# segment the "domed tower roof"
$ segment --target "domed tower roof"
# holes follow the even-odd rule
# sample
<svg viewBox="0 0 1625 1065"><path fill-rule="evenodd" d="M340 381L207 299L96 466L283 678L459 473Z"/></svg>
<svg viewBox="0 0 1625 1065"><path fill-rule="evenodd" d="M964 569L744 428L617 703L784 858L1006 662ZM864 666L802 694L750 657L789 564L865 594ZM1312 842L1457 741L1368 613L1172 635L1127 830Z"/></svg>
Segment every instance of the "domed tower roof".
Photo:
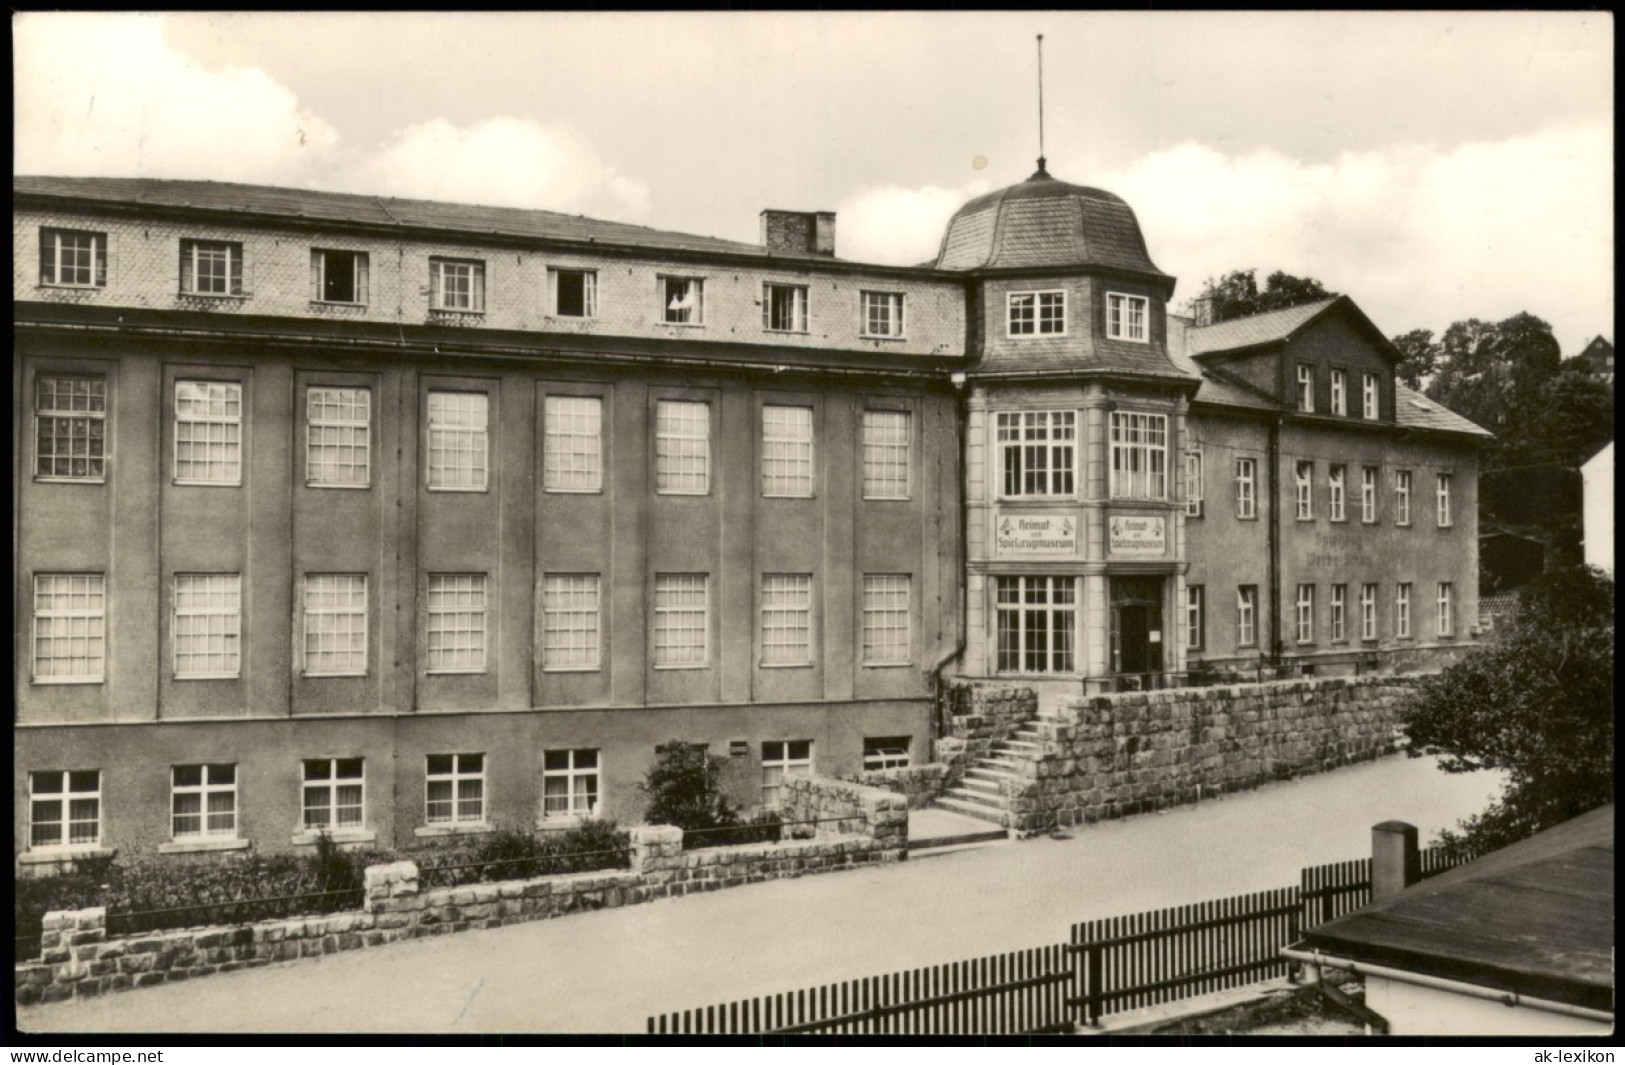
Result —
<svg viewBox="0 0 1625 1065"><path fill-rule="evenodd" d="M977 197L960 208L950 222L934 265L939 269L961 271L1006 268L1102 266L1166 277L1150 259L1134 212L1123 199L1107 191L1065 183L1049 175L1040 159L1040 168L1023 182Z"/></svg>

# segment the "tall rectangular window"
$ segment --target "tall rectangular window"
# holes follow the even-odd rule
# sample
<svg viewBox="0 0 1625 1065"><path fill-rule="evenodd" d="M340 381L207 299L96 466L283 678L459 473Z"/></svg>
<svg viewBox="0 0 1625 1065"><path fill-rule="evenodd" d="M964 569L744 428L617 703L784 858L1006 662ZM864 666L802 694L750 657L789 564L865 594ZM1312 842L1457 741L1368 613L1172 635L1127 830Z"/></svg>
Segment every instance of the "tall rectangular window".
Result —
<svg viewBox="0 0 1625 1065"><path fill-rule="evenodd" d="M1379 416L1379 379L1377 374L1365 372L1362 376L1362 409L1363 417L1370 420L1376 420Z"/></svg>
<svg viewBox="0 0 1625 1065"><path fill-rule="evenodd" d="M1328 516L1331 521L1344 521L1346 517L1346 466L1339 464L1329 466L1328 485L1329 492L1328 503Z"/></svg>
<svg viewBox="0 0 1625 1065"><path fill-rule="evenodd" d="M551 492L596 492L602 490L602 398L549 395L544 402L544 455L543 488Z"/></svg>
<svg viewBox="0 0 1625 1065"><path fill-rule="evenodd" d="M911 576L904 574L864 574L862 617L863 634L862 661L865 666L908 665L911 660Z"/></svg>
<svg viewBox="0 0 1625 1065"><path fill-rule="evenodd" d="M235 764L173 765L171 805L172 837L176 840L216 838L237 838L237 777Z"/></svg>
<svg viewBox="0 0 1625 1065"><path fill-rule="evenodd" d="M1437 526L1443 528L1452 525L1451 496L1452 475L1447 473L1437 474L1436 485L1436 493L1437 511L1436 516Z"/></svg>
<svg viewBox="0 0 1625 1065"><path fill-rule="evenodd" d="M1041 412L1000 412L996 414L997 445L1002 457L1003 475L1003 496L1068 496L1074 493L1076 425L1076 413L1071 411Z"/></svg>
<svg viewBox="0 0 1625 1065"><path fill-rule="evenodd" d="M1314 639L1314 628L1315 584L1299 583L1297 587L1296 598L1296 639L1299 644L1313 643Z"/></svg>
<svg viewBox="0 0 1625 1065"><path fill-rule="evenodd" d="M868 499L907 499L911 495L911 413L903 411L864 410L862 424L863 498Z"/></svg>
<svg viewBox="0 0 1625 1065"><path fill-rule="evenodd" d="M1333 642L1343 642L1346 638L1346 623L1347 585L1342 583L1331 584L1330 595L1329 639Z"/></svg>
<svg viewBox="0 0 1625 1065"><path fill-rule="evenodd" d="M553 671L595 671L601 668L600 637L600 576L596 574L546 574L542 583L542 651L543 669Z"/></svg>
<svg viewBox="0 0 1625 1065"><path fill-rule="evenodd" d="M1379 472L1378 467L1366 466L1362 468L1361 493L1361 519L1363 523L1375 523L1377 519L1377 497Z"/></svg>
<svg viewBox="0 0 1625 1065"><path fill-rule="evenodd" d="M788 778L798 776L804 777L812 775L812 740L795 740L791 741L767 741L762 744L762 778L761 801L764 809L775 810L781 806L784 783Z"/></svg>
<svg viewBox="0 0 1625 1065"><path fill-rule="evenodd" d="M657 574L655 585L653 663L656 668L704 668L708 663L708 576L703 574Z"/></svg>
<svg viewBox="0 0 1625 1065"><path fill-rule="evenodd" d="M1199 447L1186 451L1185 461L1186 499L1185 507L1187 515L1191 517L1201 517L1203 513L1203 454Z"/></svg>
<svg viewBox="0 0 1625 1065"><path fill-rule="evenodd" d="M214 296L243 296L243 252L241 243L184 239L180 243L180 289L183 294Z"/></svg>
<svg viewBox="0 0 1625 1065"><path fill-rule="evenodd" d="M1064 335L1066 331L1066 297L1064 291L1012 292L1007 294L1007 315L1008 337L1022 337L1040 335Z"/></svg>
<svg viewBox="0 0 1625 1065"><path fill-rule="evenodd" d="M175 480L183 484L241 485L242 477L242 384L230 382L189 381L176 381L175 404Z"/></svg>
<svg viewBox="0 0 1625 1065"><path fill-rule="evenodd" d="M307 459L306 482L311 487L367 487L370 483L370 389L321 386L307 388Z"/></svg>
<svg viewBox="0 0 1625 1065"><path fill-rule="evenodd" d="M1409 638L1411 634L1411 593L1412 585L1408 582L1403 582L1396 585L1396 603L1395 636L1399 638Z"/></svg>
<svg viewBox="0 0 1625 1065"><path fill-rule="evenodd" d="M40 374L35 383L36 458L35 474L39 479L99 481L105 477L107 396L105 377L81 375Z"/></svg>
<svg viewBox="0 0 1625 1065"><path fill-rule="evenodd" d="M309 676L357 676L366 674L368 663L368 614L367 577L359 574L306 574L304 594L304 675Z"/></svg>
<svg viewBox="0 0 1625 1065"><path fill-rule="evenodd" d="M1411 524L1411 495L1412 475L1410 470L1400 470L1395 472L1394 500L1396 525L1406 526Z"/></svg>
<svg viewBox="0 0 1625 1065"><path fill-rule="evenodd" d="M554 316L590 319L597 317L597 274L595 270L555 268L548 270Z"/></svg>
<svg viewBox="0 0 1625 1065"><path fill-rule="evenodd" d="M487 578L485 574L432 574L428 577L426 670L431 673L483 673L486 668L486 642Z"/></svg>
<svg viewBox="0 0 1625 1065"><path fill-rule="evenodd" d="M174 675L177 679L236 678L240 672L241 634L241 578L239 573L175 574L172 639L174 654Z"/></svg>
<svg viewBox="0 0 1625 1065"><path fill-rule="evenodd" d="M583 818L595 816L598 812L600 788L599 765L599 751L594 749L545 750L543 777L543 818Z"/></svg>
<svg viewBox="0 0 1625 1065"><path fill-rule="evenodd" d="M1256 519L1257 460L1253 458L1238 458L1236 462L1236 518L1241 519Z"/></svg>
<svg viewBox="0 0 1625 1065"><path fill-rule="evenodd" d="M808 291L807 286L767 283L763 287L763 328L770 331L805 333L808 329Z"/></svg>
<svg viewBox="0 0 1625 1065"><path fill-rule="evenodd" d="M40 228L40 285L45 286L84 287L106 287L107 238L106 233L50 228Z"/></svg>
<svg viewBox="0 0 1625 1065"><path fill-rule="evenodd" d="M1314 409L1314 377L1313 366L1301 364L1296 368L1297 392L1297 409L1301 412L1313 413Z"/></svg>
<svg viewBox="0 0 1625 1065"><path fill-rule="evenodd" d="M33 618L33 682L38 683L101 683L105 678L106 641L105 636L105 576L98 573L36 574L33 580L34 601Z"/></svg>
<svg viewBox="0 0 1625 1065"><path fill-rule="evenodd" d="M358 829L364 827L364 759L358 758L312 759L303 760L302 801L304 830L311 832L330 831L338 829Z"/></svg>
<svg viewBox="0 0 1625 1065"><path fill-rule="evenodd" d="M33 772L29 773L30 849L94 848L100 844L100 770L95 770Z"/></svg>
<svg viewBox="0 0 1625 1065"><path fill-rule="evenodd" d="M1163 500L1167 498L1167 415L1113 411L1110 415L1110 496L1115 499Z"/></svg>
<svg viewBox="0 0 1625 1065"><path fill-rule="evenodd" d="M1203 585L1187 585L1186 590L1186 597L1184 614L1185 646L1187 650L1199 650L1204 647L1205 627L1205 590Z"/></svg>
<svg viewBox="0 0 1625 1065"><path fill-rule="evenodd" d="M426 756L425 777L425 823L432 825L480 824L485 822L486 773L484 753L432 754Z"/></svg>
<svg viewBox="0 0 1625 1065"><path fill-rule="evenodd" d="M1256 585L1243 585L1238 587L1237 602L1237 646L1242 647L1257 646L1257 608L1258 590Z"/></svg>
<svg viewBox="0 0 1625 1065"><path fill-rule="evenodd" d="M430 261L431 279L431 310L482 313L485 309L485 263L481 261L432 257Z"/></svg>
<svg viewBox="0 0 1625 1065"><path fill-rule="evenodd" d="M1296 520L1305 521L1313 519L1312 488L1314 465L1313 461L1300 461L1295 464Z"/></svg>
<svg viewBox="0 0 1625 1065"><path fill-rule="evenodd" d="M1377 583L1362 583L1361 588L1361 640L1372 641L1378 639L1377 624L1377 607L1378 587Z"/></svg>
<svg viewBox="0 0 1625 1065"><path fill-rule="evenodd" d="M997 662L999 672L1064 673L1073 671L1076 624L1076 583L1073 577L1042 577L1000 576L995 578L998 641Z"/></svg>
<svg viewBox="0 0 1625 1065"><path fill-rule="evenodd" d="M905 334L904 317L904 293L862 291L861 296L861 335L872 337L899 338Z"/></svg>
<svg viewBox="0 0 1625 1065"><path fill-rule="evenodd" d="M1330 391L1331 413L1335 415L1347 415L1347 370L1333 368L1330 372Z"/></svg>
<svg viewBox="0 0 1625 1065"><path fill-rule="evenodd" d="M1450 636L1454 634L1453 593L1453 585L1447 581L1437 584L1436 603L1437 612L1436 621L1436 633L1440 636Z"/></svg>
<svg viewBox="0 0 1625 1065"><path fill-rule="evenodd" d="M659 279L662 292L662 302L664 321L669 324L702 325L704 320L703 279L682 277L663 277Z"/></svg>
<svg viewBox="0 0 1625 1065"><path fill-rule="evenodd" d="M812 600L810 574L764 575L762 579L761 602L761 661L764 666L797 666L811 664Z"/></svg>
<svg viewBox="0 0 1625 1065"><path fill-rule="evenodd" d="M437 490L464 491L483 491L487 488L489 472L489 395L482 393L430 391L427 398L428 432L427 488Z"/></svg>
<svg viewBox="0 0 1625 1065"><path fill-rule="evenodd" d="M369 301L369 255L363 252L311 249L312 300L316 302L356 305L366 305Z"/></svg>
<svg viewBox="0 0 1625 1065"><path fill-rule="evenodd" d="M709 420L709 404L702 402L662 400L656 404L656 491L662 494L703 495L709 493L710 451Z"/></svg>
<svg viewBox="0 0 1625 1065"><path fill-rule="evenodd" d="M1148 316L1149 302L1146 297L1113 293L1107 293L1107 324L1106 335L1112 339L1143 342L1148 341Z"/></svg>
<svg viewBox="0 0 1625 1065"><path fill-rule="evenodd" d="M812 408L766 405L762 409L762 490L764 496L806 498L813 496L814 472L813 413Z"/></svg>

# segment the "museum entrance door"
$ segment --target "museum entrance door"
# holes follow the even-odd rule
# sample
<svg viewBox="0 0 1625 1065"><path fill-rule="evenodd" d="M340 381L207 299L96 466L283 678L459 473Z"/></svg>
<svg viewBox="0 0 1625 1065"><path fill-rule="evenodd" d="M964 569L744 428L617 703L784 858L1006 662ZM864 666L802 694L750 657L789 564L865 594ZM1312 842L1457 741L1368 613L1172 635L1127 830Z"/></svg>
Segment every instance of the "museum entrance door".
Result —
<svg viewBox="0 0 1625 1065"><path fill-rule="evenodd" d="M1110 577L1111 623L1111 671L1115 674L1144 675L1161 673L1164 667L1163 590L1164 577ZM1157 678L1144 676L1137 686L1143 688L1157 686Z"/></svg>

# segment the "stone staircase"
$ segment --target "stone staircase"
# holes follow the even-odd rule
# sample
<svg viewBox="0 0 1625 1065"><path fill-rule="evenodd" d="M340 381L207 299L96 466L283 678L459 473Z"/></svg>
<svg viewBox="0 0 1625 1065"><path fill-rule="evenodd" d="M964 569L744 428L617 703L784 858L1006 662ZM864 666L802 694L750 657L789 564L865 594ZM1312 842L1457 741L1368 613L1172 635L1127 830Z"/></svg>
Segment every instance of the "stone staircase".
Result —
<svg viewBox="0 0 1625 1065"><path fill-rule="evenodd" d="M1024 772L1025 765L1042 751L1043 737L1037 722L1030 720L1018 726L1008 739L992 740L989 754L972 765L958 786L948 789L935 800L935 805L1007 828L1013 821L1006 799L1008 786L1018 786L1029 778Z"/></svg>

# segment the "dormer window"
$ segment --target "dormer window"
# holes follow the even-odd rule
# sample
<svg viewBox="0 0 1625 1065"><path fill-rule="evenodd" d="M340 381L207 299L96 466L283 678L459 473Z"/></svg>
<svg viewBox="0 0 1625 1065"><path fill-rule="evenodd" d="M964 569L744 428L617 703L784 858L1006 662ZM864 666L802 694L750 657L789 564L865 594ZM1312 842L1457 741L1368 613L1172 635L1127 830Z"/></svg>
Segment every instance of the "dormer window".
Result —
<svg viewBox="0 0 1625 1065"><path fill-rule="evenodd" d="M1297 408L1299 412L1314 413L1314 374L1312 366L1300 364L1297 368Z"/></svg>
<svg viewBox="0 0 1625 1065"><path fill-rule="evenodd" d="M1013 338L1040 335L1064 335L1066 331L1066 300L1064 291L1046 291L1042 292L1012 292L1007 295L1008 335Z"/></svg>
<svg viewBox="0 0 1625 1065"><path fill-rule="evenodd" d="M1149 302L1146 297L1114 293L1107 293L1107 323L1106 334L1108 338L1143 343L1148 340L1148 316Z"/></svg>

